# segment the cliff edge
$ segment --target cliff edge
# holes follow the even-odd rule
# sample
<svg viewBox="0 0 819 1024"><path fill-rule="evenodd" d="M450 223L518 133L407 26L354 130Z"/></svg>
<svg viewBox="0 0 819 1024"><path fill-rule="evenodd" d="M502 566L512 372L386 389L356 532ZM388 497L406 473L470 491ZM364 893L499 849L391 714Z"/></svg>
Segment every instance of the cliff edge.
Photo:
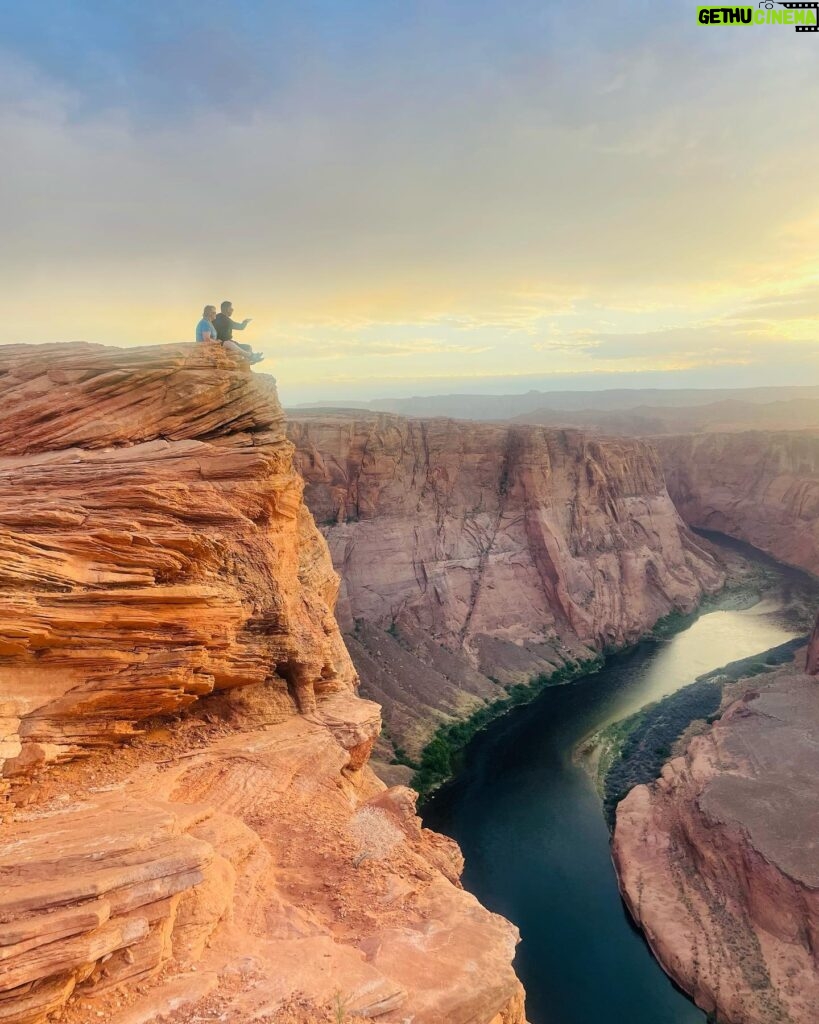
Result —
<svg viewBox="0 0 819 1024"><path fill-rule="evenodd" d="M520 1024L524 1019L522 993L511 967L516 930L459 888L460 855L455 844L422 828L409 789L385 789L367 762L380 728L379 707L356 696L357 679L333 615L338 579L302 495L273 382L239 366L224 354L189 345L126 349L73 345L0 347L0 543L4 553L0 594L0 785L6 790L0 861L0 1017L8 1024L35 1024L57 1011L71 1024L101 1017L118 1024L215 1019L303 1022L337 1018L472 1024Z"/></svg>

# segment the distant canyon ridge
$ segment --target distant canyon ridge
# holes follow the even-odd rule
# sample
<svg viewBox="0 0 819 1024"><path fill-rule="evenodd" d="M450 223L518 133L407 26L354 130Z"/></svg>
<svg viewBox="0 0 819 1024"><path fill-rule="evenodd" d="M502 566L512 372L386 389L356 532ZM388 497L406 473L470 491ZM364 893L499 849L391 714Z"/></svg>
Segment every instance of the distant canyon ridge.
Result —
<svg viewBox="0 0 819 1024"><path fill-rule="evenodd" d="M528 391L522 394L496 395L455 394L376 399L364 402L338 402L310 403L290 409L287 414L297 418L308 413L353 409L362 414L385 412L420 418L446 417L460 419L523 422L555 427L569 427L616 435L640 436L668 433L754 429L819 429L819 385L797 387L775 387L704 389L613 389L597 391Z"/></svg>

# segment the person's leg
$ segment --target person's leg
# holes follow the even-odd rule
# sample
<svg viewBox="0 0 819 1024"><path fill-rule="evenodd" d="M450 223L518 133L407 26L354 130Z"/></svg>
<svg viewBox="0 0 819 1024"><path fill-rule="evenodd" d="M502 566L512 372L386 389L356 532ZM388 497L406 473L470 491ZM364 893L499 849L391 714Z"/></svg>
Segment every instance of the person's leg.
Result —
<svg viewBox="0 0 819 1024"><path fill-rule="evenodd" d="M240 356L246 359L248 358L248 353L244 351L243 347L241 347L236 343L232 341L225 341L222 343L224 349Z"/></svg>

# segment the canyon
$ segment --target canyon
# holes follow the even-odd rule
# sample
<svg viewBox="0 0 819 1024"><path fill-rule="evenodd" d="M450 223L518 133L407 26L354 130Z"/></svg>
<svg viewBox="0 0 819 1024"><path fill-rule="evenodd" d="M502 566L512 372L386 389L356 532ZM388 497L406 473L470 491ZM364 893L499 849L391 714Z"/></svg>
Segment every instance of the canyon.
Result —
<svg viewBox="0 0 819 1024"><path fill-rule="evenodd" d="M398 749L416 758L438 725L462 718L506 694L509 686L548 676L564 664L584 661L603 650L633 643L667 613L692 610L704 594L719 589L725 576L708 549L682 522L667 494L655 449L645 441L590 437L576 431L351 412L306 415L290 420L288 430L305 484L305 498L328 542L335 567L342 577L337 615L362 682L362 692L383 705L388 740L377 752L383 777L408 781L408 769L389 764Z"/></svg>
<svg viewBox="0 0 819 1024"><path fill-rule="evenodd" d="M343 579L338 615L366 693L383 703L390 739L374 752L387 763L396 749L415 755L437 724L469 713L508 687L589 651L624 645L645 634L664 613L691 608L722 581L707 542L691 535L688 526L716 530L752 544L779 560L815 573L819 566L819 435L812 431L742 432L656 437L644 441L590 437L574 430L338 412L300 416L288 426L309 501ZM819 771L809 757L817 736L815 684L795 670L782 670L766 699L742 701L726 713L725 722L755 720L747 735L735 730L729 761L716 726L690 751L691 765L671 764L656 787L638 787L620 807L614 851L624 897L664 967L699 1004L733 1024L774 1024L779 1020L808 1024L816 980L814 910L808 909L770 936L770 922L759 906L789 892L784 916L816 899L815 878L789 876L786 859L767 860L766 837L776 832L782 816L764 812L766 793L790 814L789 857L808 862ZM718 831L714 818L695 826L703 792L733 785L758 787L745 801L727 799L721 811L732 826ZM380 762L376 768L386 779L407 780L404 766ZM785 987L779 966L793 953L798 971ZM735 747L756 743L764 755L741 762ZM654 566L663 582L676 581L677 591L652 592ZM810 672L819 660L819 626L805 661ZM779 701L790 710L790 733L771 710ZM674 903L695 908L681 921Z"/></svg>
<svg viewBox="0 0 819 1024"><path fill-rule="evenodd" d="M667 614L689 612L725 582L723 564L690 526L727 532L792 565L819 572L819 435L806 430L616 439L536 425L410 419L387 413L304 413L286 423L272 378L254 374L224 353L187 345L121 349L79 344L0 347L0 807L0 1020L12 1024L46 1021L189 1024L203 1018L288 1024L376 1018L390 1024L525 1024L524 994L512 966L518 931L461 887L463 859L456 843L423 827L416 813L411 766L437 728L492 705L515 688L636 642ZM812 846L819 803L818 623L802 662L750 683L653 785L636 787L619 806L613 848L623 896L666 970L703 1006L731 1024L807 1024L816 998L819 908Z"/></svg>
<svg viewBox="0 0 819 1024"><path fill-rule="evenodd" d="M358 680L333 615L338 583L325 543L305 506L273 381L243 368L222 352L188 345L119 349L81 344L0 347L0 544L4 553L0 607L0 783L4 790L0 869L0 1016L6 1024L35 1024L54 1014L75 1024L102 1017L117 1024L200 1019L201 1013L236 1022L354 1020L523 1024L523 996L511 964L518 935L512 925L486 910L459 885L462 858L454 843L421 827L412 791L380 783L367 763L381 725L378 705L357 696Z"/></svg>

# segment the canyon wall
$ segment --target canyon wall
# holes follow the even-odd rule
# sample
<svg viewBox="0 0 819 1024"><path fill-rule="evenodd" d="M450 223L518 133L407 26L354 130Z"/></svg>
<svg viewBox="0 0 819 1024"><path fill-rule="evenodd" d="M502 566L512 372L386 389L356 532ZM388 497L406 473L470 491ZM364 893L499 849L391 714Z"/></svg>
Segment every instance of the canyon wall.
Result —
<svg viewBox="0 0 819 1024"><path fill-rule="evenodd" d="M784 562L819 575L819 431L754 431L732 434L717 433L694 436L660 437L654 439L662 461L668 490L679 512L690 525L719 531L748 542Z"/></svg>
<svg viewBox="0 0 819 1024"><path fill-rule="evenodd" d="M0 785L5 789L0 857L0 1018L7 1024L35 1024L56 1011L69 1024L100 1018L126 1024L169 1018L313 1022L337 1018L472 1024L522 1024L522 992L511 966L517 935L511 924L481 907L458 883L462 860L455 844L422 828L409 789L386 789L367 765L381 725L378 705L357 697L357 678L332 612L339 584L325 544L304 503L273 381L243 368L222 351L187 345L122 350L80 345L0 347L0 731Z"/></svg>
<svg viewBox="0 0 819 1024"><path fill-rule="evenodd" d="M709 732L692 740L685 755L669 762L656 784L635 787L619 806L612 851L626 902L664 968L703 1008L729 1024L814 1024L819 1003L819 859L816 854L819 796L819 680L790 666L765 685L751 679L747 694L730 706Z"/></svg>
<svg viewBox="0 0 819 1024"><path fill-rule="evenodd" d="M578 432L533 427L341 413L305 415L288 424L298 466L306 482L305 498L328 541L335 566L343 580L337 611L366 694L382 702L389 733L396 745L416 755L435 727L506 693L506 688L608 647L633 642L669 611L692 609L704 592L719 588L723 576L710 555L682 523L667 494L653 446L638 440L597 439Z"/></svg>

